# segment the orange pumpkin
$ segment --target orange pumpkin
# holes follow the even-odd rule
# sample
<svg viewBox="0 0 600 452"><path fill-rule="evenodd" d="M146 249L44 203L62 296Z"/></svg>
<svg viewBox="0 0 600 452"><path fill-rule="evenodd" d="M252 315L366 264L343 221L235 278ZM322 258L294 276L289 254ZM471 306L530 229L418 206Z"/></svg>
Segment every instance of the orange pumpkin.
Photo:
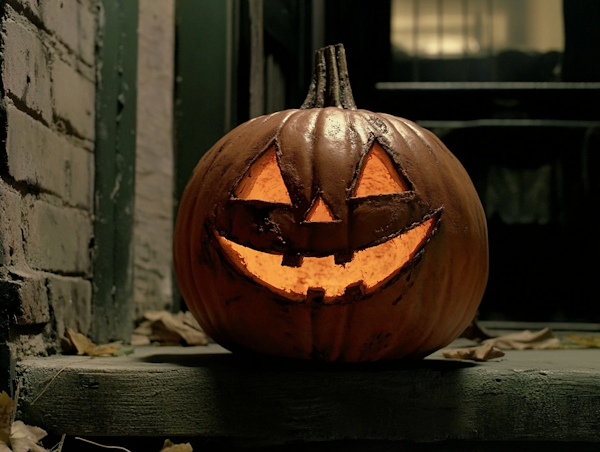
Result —
<svg viewBox="0 0 600 452"><path fill-rule="evenodd" d="M230 350L247 350L288 357L352 362L404 358L421 358L450 343L471 321L481 300L488 276L487 228L482 206L466 171L436 136L408 120L355 108L347 77L343 47L332 46L319 50L313 83L304 107L255 118L229 132L200 160L185 190L178 213L174 245L174 266L183 297L203 328L216 341Z"/></svg>

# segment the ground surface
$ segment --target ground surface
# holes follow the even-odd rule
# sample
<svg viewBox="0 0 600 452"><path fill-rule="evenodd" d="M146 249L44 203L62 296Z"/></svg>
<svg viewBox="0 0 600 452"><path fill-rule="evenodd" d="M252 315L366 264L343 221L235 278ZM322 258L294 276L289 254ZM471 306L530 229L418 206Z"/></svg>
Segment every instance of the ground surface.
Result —
<svg viewBox="0 0 600 452"><path fill-rule="evenodd" d="M140 347L132 355L115 358L60 357L27 359L20 364L22 380L21 417L31 424L41 426L55 434L126 437L187 437L223 440L229 444L255 446L329 441L355 444L359 441L410 444L447 444L446 451L454 442L474 444L484 442L490 447L497 442L511 441L513 445L566 441L600 445L600 349L527 351L507 351L503 358L483 363L446 360L439 351L422 361L411 363L388 362L365 365L333 365L239 357L214 344L205 347Z"/></svg>

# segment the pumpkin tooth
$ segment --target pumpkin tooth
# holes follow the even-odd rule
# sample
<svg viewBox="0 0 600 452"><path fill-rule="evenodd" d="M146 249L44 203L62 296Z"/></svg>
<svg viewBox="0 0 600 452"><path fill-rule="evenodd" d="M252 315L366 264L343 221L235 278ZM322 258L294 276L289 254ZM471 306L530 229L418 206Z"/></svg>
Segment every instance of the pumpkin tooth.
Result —
<svg viewBox="0 0 600 452"><path fill-rule="evenodd" d="M346 287L343 298L348 301L353 300L362 299L367 290L363 280L357 282L350 285Z"/></svg>
<svg viewBox="0 0 600 452"><path fill-rule="evenodd" d="M301 267L303 263L304 259L304 257L300 255L296 254L284 254L282 260L281 265L283 266L294 267Z"/></svg>
<svg viewBox="0 0 600 452"><path fill-rule="evenodd" d="M354 256L354 251L343 251L345 252L340 252L335 254L335 264L339 265L343 265L347 263L351 262Z"/></svg>
<svg viewBox="0 0 600 452"><path fill-rule="evenodd" d="M322 303L325 297L325 293L326 293L325 289L318 287L311 287L307 289L307 294L306 299L307 303Z"/></svg>

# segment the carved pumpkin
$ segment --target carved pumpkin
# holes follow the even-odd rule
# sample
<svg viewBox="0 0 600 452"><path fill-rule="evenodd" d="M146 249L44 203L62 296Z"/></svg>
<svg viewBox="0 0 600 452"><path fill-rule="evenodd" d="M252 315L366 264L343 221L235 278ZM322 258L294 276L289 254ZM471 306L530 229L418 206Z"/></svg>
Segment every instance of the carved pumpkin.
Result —
<svg viewBox="0 0 600 452"><path fill-rule="evenodd" d="M180 204L175 233L174 265L182 293L190 309L210 336L227 349L253 351L288 357L350 362L402 358L421 358L450 343L471 322L482 297L488 274L487 233L484 212L473 185L461 164L433 134L404 119L354 108L342 46L331 46L318 51L314 82L303 107L252 119L228 133L202 158L191 177Z"/></svg>

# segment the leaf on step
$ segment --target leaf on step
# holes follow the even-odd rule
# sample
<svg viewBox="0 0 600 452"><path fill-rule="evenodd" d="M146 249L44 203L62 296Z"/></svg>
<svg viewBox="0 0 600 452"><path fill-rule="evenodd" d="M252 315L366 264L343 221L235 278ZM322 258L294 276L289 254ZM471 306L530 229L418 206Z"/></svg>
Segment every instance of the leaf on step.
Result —
<svg viewBox="0 0 600 452"><path fill-rule="evenodd" d="M443 351L443 357L450 359L464 360L485 361L506 355L501 350L488 343L489 344L484 344L474 347L465 348L449 349Z"/></svg>
<svg viewBox="0 0 600 452"><path fill-rule="evenodd" d="M534 332L527 330L489 339L484 341L485 344L490 344L497 348L504 350L533 350L556 349L560 348L560 340L556 338L551 329L545 327L544 329Z"/></svg>
<svg viewBox="0 0 600 452"><path fill-rule="evenodd" d="M582 346L586 348L600 348L600 336L583 336L579 335L569 334L567 337L568 340L573 343Z"/></svg>
<svg viewBox="0 0 600 452"><path fill-rule="evenodd" d="M71 340L77 351L77 355L97 356L108 355L114 355L118 352L120 348L118 344L112 344L96 345L85 336L67 327L65 334L66 337Z"/></svg>
<svg viewBox="0 0 600 452"><path fill-rule="evenodd" d="M47 435L46 431L38 427L26 425L21 421L15 421L11 423L16 407L16 403L4 390L0 395L0 452L48 452L42 447L36 444ZM15 396L18 399L18 387Z"/></svg>
<svg viewBox="0 0 600 452"><path fill-rule="evenodd" d="M164 443L163 447L160 452L193 452L193 450L190 444L189 443L183 444L173 444L168 438Z"/></svg>
<svg viewBox="0 0 600 452"><path fill-rule="evenodd" d="M0 395L0 442L8 443L10 432L11 415L13 408L13 401L11 397L4 391Z"/></svg>
<svg viewBox="0 0 600 452"><path fill-rule="evenodd" d="M45 448L41 447L36 443L47 435L46 431L38 427L29 426L20 421L15 421L12 426L10 437L10 445L13 452L47 452Z"/></svg>
<svg viewBox="0 0 600 452"><path fill-rule="evenodd" d="M190 312L174 314L167 311L148 311L144 313L145 321L140 324L133 332L132 339L132 343L141 344L145 342L142 337L147 336L149 341L164 344L179 344L183 342L189 345L207 345L208 341L207 337L198 323L193 317Z"/></svg>

